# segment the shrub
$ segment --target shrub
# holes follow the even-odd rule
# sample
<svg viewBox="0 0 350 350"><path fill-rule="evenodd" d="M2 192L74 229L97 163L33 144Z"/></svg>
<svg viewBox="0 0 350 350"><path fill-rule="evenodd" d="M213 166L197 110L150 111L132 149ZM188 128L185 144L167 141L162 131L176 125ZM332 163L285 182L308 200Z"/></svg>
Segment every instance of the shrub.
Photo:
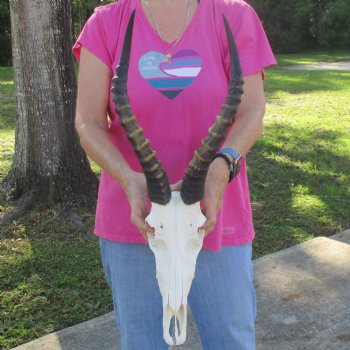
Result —
<svg viewBox="0 0 350 350"><path fill-rule="evenodd" d="M4 66L11 65L11 57L12 59L11 50L11 42L10 19L10 15L9 4L8 0L0 0L0 57L0 66Z"/></svg>
<svg viewBox="0 0 350 350"><path fill-rule="evenodd" d="M319 20L315 27L313 28L317 37L319 43L322 47L333 48L350 48L350 23L349 19L350 11L350 0L334 0L327 3L325 7L319 16Z"/></svg>
<svg viewBox="0 0 350 350"><path fill-rule="evenodd" d="M350 22L348 18L350 11L350 0L345 0L245 0L255 8L261 19L274 51L286 53L297 52L307 49L319 47L340 48L349 48L350 44Z"/></svg>

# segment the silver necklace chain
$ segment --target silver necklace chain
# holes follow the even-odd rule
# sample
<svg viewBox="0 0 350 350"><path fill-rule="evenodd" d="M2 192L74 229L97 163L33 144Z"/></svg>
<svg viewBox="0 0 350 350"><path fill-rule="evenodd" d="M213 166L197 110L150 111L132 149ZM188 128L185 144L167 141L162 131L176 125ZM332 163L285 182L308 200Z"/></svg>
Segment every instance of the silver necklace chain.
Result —
<svg viewBox="0 0 350 350"><path fill-rule="evenodd" d="M181 39L189 22L190 8L190 0L187 1L187 16L182 29L179 36L178 37L174 42L170 44L165 41L161 32L158 27L157 23L153 14L151 4L150 6L149 0L144 0L149 10L153 24L161 40L166 53L164 55L164 60L167 62L171 62L172 55L170 51L170 49L176 45Z"/></svg>

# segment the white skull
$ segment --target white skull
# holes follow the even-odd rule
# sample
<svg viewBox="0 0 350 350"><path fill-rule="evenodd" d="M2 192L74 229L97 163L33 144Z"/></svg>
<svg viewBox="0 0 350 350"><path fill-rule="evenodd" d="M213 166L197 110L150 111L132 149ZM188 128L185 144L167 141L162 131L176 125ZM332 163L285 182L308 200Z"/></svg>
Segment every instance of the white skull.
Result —
<svg viewBox="0 0 350 350"><path fill-rule="evenodd" d="M154 253L156 261L156 274L163 301L163 336L167 344L172 345L180 345L184 343L186 339L187 315L187 299L195 272L196 260L203 243L204 232L198 232L198 229L206 220L200 209L200 202L190 205L184 204L180 196L180 192L172 192L172 197L169 203L165 205L160 205L152 202L152 209L146 220L155 230L155 235L148 234L150 248ZM174 341L169 332L170 324L174 317Z"/></svg>

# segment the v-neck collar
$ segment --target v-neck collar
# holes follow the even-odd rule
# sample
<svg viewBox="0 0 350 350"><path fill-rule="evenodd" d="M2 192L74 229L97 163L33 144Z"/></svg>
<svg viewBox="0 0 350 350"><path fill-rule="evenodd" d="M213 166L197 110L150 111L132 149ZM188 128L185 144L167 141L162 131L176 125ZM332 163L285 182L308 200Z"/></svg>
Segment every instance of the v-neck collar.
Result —
<svg viewBox="0 0 350 350"><path fill-rule="evenodd" d="M180 39L176 43L177 39L176 39L171 42L166 41L162 38L159 35L156 30L152 25L146 15L141 4L140 0L133 0L137 3L135 7L140 17L141 21L143 21L149 31L153 33L157 40L169 49L173 49L181 43L188 34L192 27L194 26L200 11L203 6L203 4L202 3L207 0L200 0L194 13L189 23L185 29Z"/></svg>

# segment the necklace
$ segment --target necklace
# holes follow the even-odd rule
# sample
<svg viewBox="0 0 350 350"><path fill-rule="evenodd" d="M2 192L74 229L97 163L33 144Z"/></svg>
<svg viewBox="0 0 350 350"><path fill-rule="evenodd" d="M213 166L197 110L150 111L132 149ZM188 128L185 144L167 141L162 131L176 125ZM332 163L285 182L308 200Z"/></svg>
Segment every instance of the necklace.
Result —
<svg viewBox="0 0 350 350"><path fill-rule="evenodd" d="M165 52L164 57L164 61L169 62L171 62L172 55L170 51L172 47L176 46L176 44L180 41L189 22L190 6L190 0L187 0L187 16L182 29L178 37L173 43L169 44L164 40L160 30L159 29L152 11L152 8L149 2L149 0L144 0L149 10L153 24L161 40Z"/></svg>

